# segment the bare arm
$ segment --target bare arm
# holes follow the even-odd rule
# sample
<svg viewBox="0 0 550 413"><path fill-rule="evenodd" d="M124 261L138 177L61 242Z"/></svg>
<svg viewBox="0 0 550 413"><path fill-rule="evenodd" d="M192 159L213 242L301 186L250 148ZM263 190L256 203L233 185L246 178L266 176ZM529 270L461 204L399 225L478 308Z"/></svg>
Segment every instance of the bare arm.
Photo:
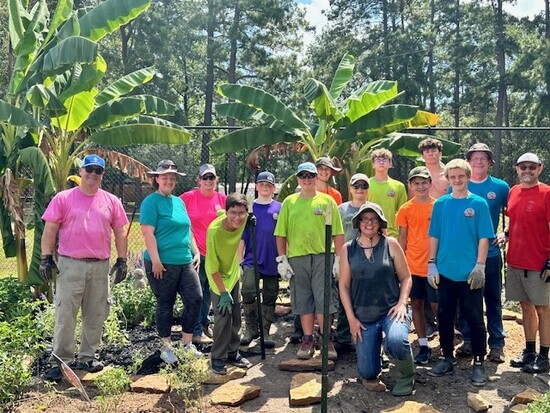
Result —
<svg viewBox="0 0 550 413"><path fill-rule="evenodd" d="M239 262L242 262L243 258L244 258L245 244L244 240L242 238L239 243L237 251L237 255Z"/></svg>
<svg viewBox="0 0 550 413"><path fill-rule="evenodd" d="M141 231L144 237L145 242L147 251L151 259L152 265L153 275L158 279L162 278L165 269L161 263L159 255L157 246L157 242L154 233L155 227L148 225L141 224Z"/></svg>
<svg viewBox="0 0 550 413"><path fill-rule="evenodd" d="M489 243L489 239L487 238L481 238L478 242L477 264L478 263L485 264L488 252Z"/></svg>
<svg viewBox="0 0 550 413"><path fill-rule="evenodd" d="M55 245L57 234L61 223L50 222L52 221L46 221L44 229L41 240L41 255L53 255L55 249Z"/></svg>
<svg viewBox="0 0 550 413"><path fill-rule="evenodd" d="M286 237L284 237L276 236L276 241L278 256L285 255L287 254L287 246Z"/></svg>
<svg viewBox="0 0 550 413"><path fill-rule="evenodd" d="M339 286L339 293L341 302L349 322L351 335L354 342L362 341L362 336L361 331L365 329L365 328L356 317L353 311L351 296L351 269L349 263L347 249L347 243L343 245L340 251Z"/></svg>
<svg viewBox="0 0 550 413"><path fill-rule="evenodd" d="M343 234L339 234L341 235L337 235L333 236L333 240L335 248L335 255L338 256L341 251L344 244L345 238Z"/></svg>
<svg viewBox="0 0 550 413"><path fill-rule="evenodd" d="M193 256L193 260L192 264L196 271L200 270L199 269L200 263L200 252L196 243L196 241L193 233L191 232L190 236L191 238L191 252Z"/></svg>
<svg viewBox="0 0 550 413"><path fill-rule="evenodd" d="M226 292L226 289L222 279L221 273L217 272L216 272L212 274L212 279L220 292L220 294L221 296L221 293Z"/></svg>
<svg viewBox="0 0 550 413"><path fill-rule="evenodd" d="M430 237L429 240L429 259L436 259L438 248L438 242L439 244L438 238Z"/></svg>
<svg viewBox="0 0 550 413"><path fill-rule="evenodd" d="M395 238L388 237L390 255L392 256L396 273L400 282L400 293L398 303L390 309L389 314L391 318L395 318L399 321L403 321L406 317L406 306L412 285L412 280L403 250Z"/></svg>
<svg viewBox="0 0 550 413"><path fill-rule="evenodd" d="M122 226L113 230L114 234L115 241L115 245L117 252L117 258L126 258L128 249L128 240L126 226Z"/></svg>
<svg viewBox="0 0 550 413"><path fill-rule="evenodd" d="M407 227L404 227L400 226L399 229L398 241L403 251L406 251L407 237Z"/></svg>

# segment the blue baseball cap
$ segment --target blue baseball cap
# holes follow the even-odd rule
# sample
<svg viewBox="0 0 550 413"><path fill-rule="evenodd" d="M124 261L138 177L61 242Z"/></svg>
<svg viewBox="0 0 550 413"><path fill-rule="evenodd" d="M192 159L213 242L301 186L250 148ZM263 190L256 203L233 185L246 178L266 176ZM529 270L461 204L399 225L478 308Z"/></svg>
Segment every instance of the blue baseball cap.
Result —
<svg viewBox="0 0 550 413"><path fill-rule="evenodd" d="M86 156L83 160L82 167L93 166L98 166L104 169L105 169L105 163L104 159L95 154L91 154Z"/></svg>
<svg viewBox="0 0 550 413"><path fill-rule="evenodd" d="M297 175L302 172L308 172L316 175L317 173L317 169L315 165L311 162L307 162L300 164L297 169L296 175Z"/></svg>
<svg viewBox="0 0 550 413"><path fill-rule="evenodd" d="M259 173L256 180L256 183L263 182L267 182L271 184L275 185L275 179L274 175L270 172L269 171L266 171Z"/></svg>

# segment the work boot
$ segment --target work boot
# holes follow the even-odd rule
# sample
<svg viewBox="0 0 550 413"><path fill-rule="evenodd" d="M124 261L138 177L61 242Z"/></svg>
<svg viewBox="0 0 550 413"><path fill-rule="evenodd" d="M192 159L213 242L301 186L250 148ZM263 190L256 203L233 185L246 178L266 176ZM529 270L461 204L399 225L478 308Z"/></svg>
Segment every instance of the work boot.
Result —
<svg viewBox="0 0 550 413"><path fill-rule="evenodd" d="M292 334L290 338L291 345L292 344L296 344L300 343L304 334L303 335L303 330L301 325L300 316L295 314L294 319L294 326L295 330Z"/></svg>
<svg viewBox="0 0 550 413"><path fill-rule="evenodd" d="M269 348L270 349L275 347L275 343L270 337L270 328L274 318L275 305L268 305L262 304L262 323L264 339L264 344L265 348Z"/></svg>
<svg viewBox="0 0 550 413"><path fill-rule="evenodd" d="M395 385L392 390L392 394L395 396L406 396L412 394L414 386L415 380L415 368L413 358L412 359L412 352L407 359L403 360L393 360L396 366L400 375Z"/></svg>
<svg viewBox="0 0 550 413"><path fill-rule="evenodd" d="M255 302L251 303L243 303L244 324L244 330L241 335L240 345L249 345L251 341L259 337L259 333L257 312L256 303Z"/></svg>

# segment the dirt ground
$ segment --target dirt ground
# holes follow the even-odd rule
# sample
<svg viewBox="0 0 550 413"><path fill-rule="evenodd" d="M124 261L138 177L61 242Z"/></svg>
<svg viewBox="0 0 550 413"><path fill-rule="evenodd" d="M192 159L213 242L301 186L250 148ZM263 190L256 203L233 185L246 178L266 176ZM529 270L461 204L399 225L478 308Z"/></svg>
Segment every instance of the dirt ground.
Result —
<svg viewBox="0 0 550 413"><path fill-rule="evenodd" d="M460 359L453 374L438 378L428 376L426 371L436 363L436 357L426 366L418 367L416 387L413 395L401 398L392 396L390 391L383 393L370 393L364 390L357 378L355 353L340 355L334 371L329 373L330 392L328 396L328 412L344 412L373 413L398 404L406 400L411 400L431 405L440 412L451 413L462 413L470 411L466 404L467 392L477 392L493 405L489 412L507 412L510 401L514 395L528 388L532 388L542 393L549 391L550 377L546 374L539 378L510 367L509 361L523 350L524 344L522 328L516 321L504 321L508 336L505 349L506 362L499 365L486 361L486 369L491 381L484 387L478 388L470 384L471 359ZM256 384L262 388L260 396L235 408L211 405L209 395L218 386L212 385L203 385L203 411L208 413L221 412L319 412L321 406L289 407L289 388L291 377L296 373L278 370L278 365L281 360L294 357L298 346L289 343L288 337L292 331L292 316L280 317L272 327L276 343L275 350L267 350L266 360L253 355L255 348L249 349L247 354L254 365L239 382ZM44 386L41 380L37 379L36 383L13 408L13 412L26 413L41 411L53 413L90 412L100 412L100 407L97 401L90 403L84 402L76 391L63 383L52 389ZM133 333L131 339L133 344L123 349L104 349L101 356L108 361L124 364L138 348L150 354L143 367L143 372L150 373L159 369L158 342L154 330L150 329ZM126 393L116 412L182 412L185 408L175 393L161 395ZM390 390L396 380L396 369L390 363L390 368L383 371L382 378ZM440 349L437 337L429 343L436 355ZM98 394L91 386L88 390L91 397ZM410 334L411 341L416 339L416 334ZM458 336L455 344L461 344Z"/></svg>

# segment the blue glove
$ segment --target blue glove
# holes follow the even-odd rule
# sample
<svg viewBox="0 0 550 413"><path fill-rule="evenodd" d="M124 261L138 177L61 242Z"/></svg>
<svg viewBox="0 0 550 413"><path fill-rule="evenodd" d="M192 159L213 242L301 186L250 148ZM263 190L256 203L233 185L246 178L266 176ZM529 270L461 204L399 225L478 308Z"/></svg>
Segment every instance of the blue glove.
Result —
<svg viewBox="0 0 550 413"><path fill-rule="evenodd" d="M219 310L220 315L224 316L227 314L231 315L232 313L232 307L234 303L232 296L226 291L221 293L219 302L217 306L218 312Z"/></svg>

